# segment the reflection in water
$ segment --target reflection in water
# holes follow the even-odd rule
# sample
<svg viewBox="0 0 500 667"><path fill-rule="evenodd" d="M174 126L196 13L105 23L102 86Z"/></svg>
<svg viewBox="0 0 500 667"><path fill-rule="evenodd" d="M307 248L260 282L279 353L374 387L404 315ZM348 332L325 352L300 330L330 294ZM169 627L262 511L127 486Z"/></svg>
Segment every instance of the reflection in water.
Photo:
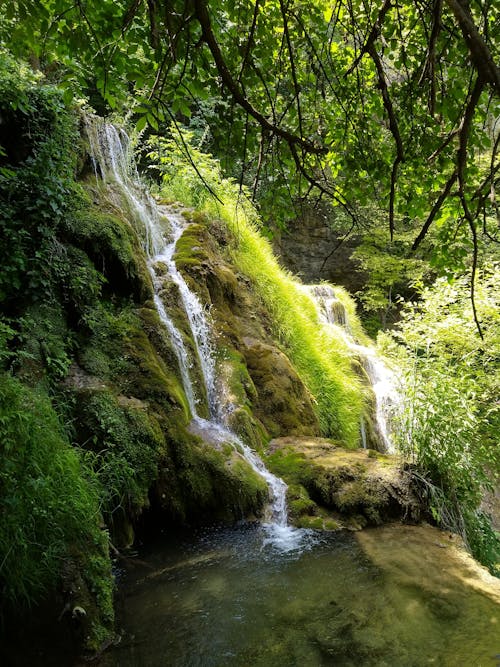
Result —
<svg viewBox="0 0 500 667"><path fill-rule="evenodd" d="M500 582L488 576L453 546L447 534L428 527L391 527L362 532L359 537L349 534L311 533L298 549L280 553L273 542L266 541L265 528L245 524L239 528L209 531L180 544L155 545L155 555L140 555L148 565L140 566L125 577L119 604L123 637L121 643L101 661L103 666L137 667L248 666L406 666L441 665L450 667L480 665L495 667L494 656L500 652ZM475 589L467 580L476 581Z"/></svg>

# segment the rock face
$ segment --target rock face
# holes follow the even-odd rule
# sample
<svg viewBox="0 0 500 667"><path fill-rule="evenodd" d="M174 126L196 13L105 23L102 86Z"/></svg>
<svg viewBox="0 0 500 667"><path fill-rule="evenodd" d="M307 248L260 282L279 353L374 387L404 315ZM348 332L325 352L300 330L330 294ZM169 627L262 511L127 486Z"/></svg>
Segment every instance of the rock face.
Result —
<svg viewBox="0 0 500 667"><path fill-rule="evenodd" d="M417 521L424 511L411 488L411 476L402 470L401 463L397 457L381 454L372 450L348 450L328 439L305 437L283 437L270 442L268 464L275 474L281 475L289 485L288 493L291 519L299 526L332 529L347 528L355 530L371 525L377 525L390 520Z"/></svg>
<svg viewBox="0 0 500 667"><path fill-rule="evenodd" d="M276 347L246 336L243 340L243 353L248 370L254 384L257 394L254 406L254 413L264 425L271 436L278 436L284 433L291 435L314 434L319 434L319 425L308 393L286 355Z"/></svg>
<svg viewBox="0 0 500 667"><path fill-rule="evenodd" d="M327 207L319 206L315 209L305 204L296 218L288 222L287 229L276 236L273 242L274 249L286 267L305 282L310 284L325 280L343 286L353 294L364 286L367 277L356 262L351 257L352 251L358 246L358 239L352 235L340 244L342 235L334 231L334 215Z"/></svg>
<svg viewBox="0 0 500 667"><path fill-rule="evenodd" d="M232 426L239 434L259 450L272 438L287 435L320 435L319 423L308 391L286 354L278 348L270 332L270 317L247 277L237 272L226 256L225 249L230 243L229 232L216 221L194 218L198 222L189 226L177 245L176 262L192 288L209 306L217 334L217 345L221 362L225 396L231 416Z"/></svg>

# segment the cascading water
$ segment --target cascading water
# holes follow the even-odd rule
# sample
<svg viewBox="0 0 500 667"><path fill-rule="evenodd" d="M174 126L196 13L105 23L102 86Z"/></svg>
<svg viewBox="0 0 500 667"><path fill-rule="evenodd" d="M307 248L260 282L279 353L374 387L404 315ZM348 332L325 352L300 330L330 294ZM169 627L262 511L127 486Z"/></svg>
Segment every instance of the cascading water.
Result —
<svg viewBox="0 0 500 667"><path fill-rule="evenodd" d="M375 398L375 409L376 427L379 438L385 451L389 453L394 453L395 449L390 433L390 418L398 409L401 404L401 397L398 391L396 379L393 373L378 356L373 348L358 344L354 339L348 316L344 306L336 296L333 287L327 284L307 285L306 289L315 301L320 319L325 325L334 325L339 327L348 348L356 354L363 366L370 381ZM367 439L364 421L360 425L360 429L363 446L366 447Z"/></svg>
<svg viewBox="0 0 500 667"><path fill-rule="evenodd" d="M287 526L286 492L287 488L285 483L267 470L259 456L224 424L225 413L220 410L221 401L217 390L215 357L211 337L211 330L206 311L197 296L189 288L173 259L177 242L187 226L186 221L179 215L157 204L140 181L135 164L131 156L128 137L124 131L96 120L87 120L87 127L96 177L99 173L104 181L116 185L118 191L143 231L149 271L153 281L154 299L159 316L169 333L177 359L185 392L192 415L191 430L214 444L231 443L244 457L255 471L265 479L270 491L269 523L265 524L268 529L268 541L285 551L299 547L304 532ZM202 399L195 390L190 371L192 364L181 333L170 317L160 295L165 278L165 267L171 281L176 285L189 322L203 379L208 406L209 418L205 419L199 415L197 406Z"/></svg>

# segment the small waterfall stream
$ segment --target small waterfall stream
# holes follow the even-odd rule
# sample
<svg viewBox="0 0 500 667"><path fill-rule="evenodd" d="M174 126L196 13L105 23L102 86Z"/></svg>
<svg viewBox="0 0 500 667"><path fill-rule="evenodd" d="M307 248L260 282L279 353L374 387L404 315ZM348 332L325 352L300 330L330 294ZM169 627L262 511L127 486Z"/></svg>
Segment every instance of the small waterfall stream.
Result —
<svg viewBox="0 0 500 667"><path fill-rule="evenodd" d="M243 456L254 470L265 479L270 491L270 504L267 518L268 542L286 551L298 547L304 532L287 525L286 484L267 469L260 457L224 424L224 415L220 409L221 401L218 395L215 356L212 342L210 322L206 310L195 293L191 291L175 264L174 257L176 245L188 223L179 215L164 207L159 207L141 182L130 150L128 137L125 132L111 125L88 119L87 129L96 176L100 175L104 181L117 187L120 195L144 231L144 244L148 259L148 266L154 289L154 300L159 316L169 333L178 362L183 385L192 415L191 430L213 444L231 443ZM169 315L160 294L165 279L164 270L165 266L169 278L177 286L183 307L187 316L195 344L209 410L209 418L205 419L199 415L197 406L202 398L193 383L190 371L192 364L181 333Z"/></svg>
<svg viewBox="0 0 500 667"><path fill-rule="evenodd" d="M377 434L385 452L394 453L395 448L391 438L390 427L391 416L396 412L401 404L401 396L397 388L397 382L394 374L377 354L374 348L358 344L355 340L344 304L336 297L333 286L327 284L307 285L306 289L315 301L320 319L324 324L336 326L340 329L347 347L357 355L369 379L375 398L375 422ZM361 436L363 447L367 447L367 439L366 426L363 419L360 425Z"/></svg>

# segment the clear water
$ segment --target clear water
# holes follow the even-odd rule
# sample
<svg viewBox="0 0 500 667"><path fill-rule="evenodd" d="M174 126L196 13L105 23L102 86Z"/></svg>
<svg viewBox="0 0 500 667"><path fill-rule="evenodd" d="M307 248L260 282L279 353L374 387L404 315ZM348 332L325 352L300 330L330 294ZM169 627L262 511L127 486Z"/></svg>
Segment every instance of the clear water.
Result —
<svg viewBox="0 0 500 667"><path fill-rule="evenodd" d="M123 633L121 643L103 660L104 667L196 667L248 666L277 667L333 665L337 666L418 667L426 665L457 667L496 667L495 655L500 652L500 581L489 597L486 583L449 549L448 536L432 528L404 527L376 529L364 533L361 539L351 534L313 533L299 548L283 553L267 540L263 527L246 525L233 529L207 531L187 539L155 546L154 555L141 554L142 564L123 579L119 617ZM473 587L479 582L485 589Z"/></svg>

